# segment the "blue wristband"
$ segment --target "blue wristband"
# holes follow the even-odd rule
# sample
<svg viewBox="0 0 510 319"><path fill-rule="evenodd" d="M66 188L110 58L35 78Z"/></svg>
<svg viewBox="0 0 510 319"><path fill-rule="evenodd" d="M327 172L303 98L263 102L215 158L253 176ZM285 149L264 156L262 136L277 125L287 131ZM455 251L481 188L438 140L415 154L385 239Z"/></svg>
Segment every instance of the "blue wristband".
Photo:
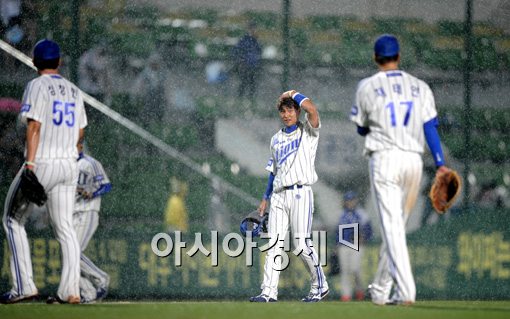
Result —
<svg viewBox="0 0 510 319"><path fill-rule="evenodd" d="M99 189L96 190L93 194L92 198L93 198L104 195L104 194L109 193L112 187L111 183L106 183L108 184L102 184Z"/></svg>
<svg viewBox="0 0 510 319"><path fill-rule="evenodd" d="M298 92L296 92L292 97L292 98L300 107L304 100L309 99L309 98Z"/></svg>

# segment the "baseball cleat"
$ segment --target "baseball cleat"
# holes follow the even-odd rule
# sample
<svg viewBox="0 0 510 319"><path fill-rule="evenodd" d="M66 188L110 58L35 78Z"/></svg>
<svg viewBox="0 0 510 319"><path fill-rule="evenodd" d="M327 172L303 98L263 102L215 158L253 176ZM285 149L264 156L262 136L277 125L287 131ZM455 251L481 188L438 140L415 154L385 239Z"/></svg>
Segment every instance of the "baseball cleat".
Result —
<svg viewBox="0 0 510 319"><path fill-rule="evenodd" d="M302 298L302 300L300 301L307 302L318 302L324 298L329 294L329 289L325 291L321 292L323 293L318 293L320 292L314 293L310 292L307 297Z"/></svg>
<svg viewBox="0 0 510 319"><path fill-rule="evenodd" d="M96 303L96 300L94 299L90 299L82 297L80 299L80 304L92 304Z"/></svg>
<svg viewBox="0 0 510 319"><path fill-rule="evenodd" d="M367 298L371 300L372 303L379 306L390 305L392 304L392 301L390 301L386 298L387 299L381 299L376 297L373 291L374 289L374 288L371 283L368 287L367 292Z"/></svg>
<svg viewBox="0 0 510 319"><path fill-rule="evenodd" d="M264 294L260 294L260 295L252 297L250 297L249 301L252 302L276 302L277 300L268 296Z"/></svg>
<svg viewBox="0 0 510 319"><path fill-rule="evenodd" d="M387 302L386 301L385 305L394 306L402 305L405 306L409 306L413 304L415 302L409 301L396 300L392 300Z"/></svg>
<svg viewBox="0 0 510 319"><path fill-rule="evenodd" d="M96 298L97 301L100 301L104 299L108 293L108 292L107 288L100 287L99 289L98 287Z"/></svg>
<svg viewBox="0 0 510 319"><path fill-rule="evenodd" d="M55 296L51 296L47 298L46 303L47 304L63 304L66 303L57 296L53 297Z"/></svg>
<svg viewBox="0 0 510 319"><path fill-rule="evenodd" d="M80 304L80 300L81 301L79 296L70 296L67 301L65 301L61 299L57 296L53 297L54 296L50 296L46 301L47 304Z"/></svg>
<svg viewBox="0 0 510 319"><path fill-rule="evenodd" d="M107 296L108 292L109 285L110 281L110 278L107 274L105 280L97 289L96 294L96 301L101 301Z"/></svg>
<svg viewBox="0 0 510 319"><path fill-rule="evenodd" d="M19 296L11 292L7 292L0 296L0 304L12 304L24 301L32 301L37 299L38 297L38 293L33 294L29 295L25 295Z"/></svg>

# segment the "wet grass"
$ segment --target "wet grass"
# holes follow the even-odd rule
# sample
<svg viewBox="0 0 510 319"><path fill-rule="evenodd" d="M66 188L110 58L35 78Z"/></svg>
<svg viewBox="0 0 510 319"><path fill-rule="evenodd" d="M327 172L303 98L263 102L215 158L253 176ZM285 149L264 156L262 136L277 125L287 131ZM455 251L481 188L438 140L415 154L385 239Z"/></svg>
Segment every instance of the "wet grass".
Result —
<svg viewBox="0 0 510 319"><path fill-rule="evenodd" d="M461 319L480 318L510 318L510 301L420 301L412 306L376 306L368 302L361 302L343 303L336 301L328 301L312 304L284 301L267 304L255 304L244 301L170 302L147 302L107 302L99 304L79 305L47 305L43 303L29 303L10 305L0 305L0 317L9 319L20 318L54 319L63 318L118 318L126 319L137 318L205 318L209 319L220 318L233 318L237 319L254 318L289 318L293 319L346 318L390 318L394 319L405 318L457 318Z"/></svg>

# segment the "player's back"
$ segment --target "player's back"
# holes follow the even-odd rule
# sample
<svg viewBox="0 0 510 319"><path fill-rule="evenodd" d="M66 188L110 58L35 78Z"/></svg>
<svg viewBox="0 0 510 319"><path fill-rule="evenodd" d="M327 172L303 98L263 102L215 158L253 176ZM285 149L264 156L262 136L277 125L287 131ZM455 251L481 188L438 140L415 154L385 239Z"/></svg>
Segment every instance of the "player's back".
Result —
<svg viewBox="0 0 510 319"><path fill-rule="evenodd" d="M371 151L386 149L397 148L408 151L422 153L424 144L423 123L437 116L434 99L432 92L425 82L401 70L392 70L378 73L360 82L356 97L357 108L366 116L365 121L370 128L370 134L367 135L365 147Z"/></svg>
<svg viewBox="0 0 510 319"><path fill-rule="evenodd" d="M68 158L77 158L78 154L76 146L79 135L79 129L85 127L87 123L81 92L76 86L58 74L45 74L29 82L25 90L21 112L22 117L25 121L28 118L33 119L41 123L39 146L37 150L36 158L43 159Z"/></svg>

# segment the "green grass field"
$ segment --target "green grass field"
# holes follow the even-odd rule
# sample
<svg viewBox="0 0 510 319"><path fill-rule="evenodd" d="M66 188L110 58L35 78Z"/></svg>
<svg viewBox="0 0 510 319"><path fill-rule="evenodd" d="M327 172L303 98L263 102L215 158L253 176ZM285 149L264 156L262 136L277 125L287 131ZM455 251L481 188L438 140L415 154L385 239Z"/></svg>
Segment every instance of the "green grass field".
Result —
<svg viewBox="0 0 510 319"><path fill-rule="evenodd" d="M510 301L421 301L412 306L376 306L368 302L357 302L345 303L334 301L328 301L312 304L285 301L267 304L256 304L238 301L196 302L108 302L99 304L79 305L47 305L43 303L29 303L9 305L0 305L0 318L16 319L21 318L51 319L66 318L120 318L124 319L139 318L204 318L208 319L225 318L245 319L250 318L262 319L267 318L313 319L334 318L344 318L348 319L363 318L393 319L434 318L466 319L475 318L510 318Z"/></svg>

